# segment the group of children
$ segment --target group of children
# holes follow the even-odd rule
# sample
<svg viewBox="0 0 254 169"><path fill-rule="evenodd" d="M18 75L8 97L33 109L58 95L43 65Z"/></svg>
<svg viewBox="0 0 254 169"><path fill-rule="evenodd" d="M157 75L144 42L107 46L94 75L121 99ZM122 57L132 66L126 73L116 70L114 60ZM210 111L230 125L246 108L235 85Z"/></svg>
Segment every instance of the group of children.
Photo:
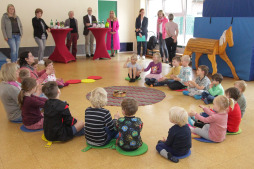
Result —
<svg viewBox="0 0 254 169"><path fill-rule="evenodd" d="M191 132L195 133L204 138L217 142L222 142L225 138L226 132L237 132L246 108L246 101L243 93L248 85L243 81L239 81L235 82L234 86L226 90L224 95L224 90L221 84L223 77L219 73L212 75L212 83L207 76L209 71L207 66L202 65L197 68L197 77L195 81L192 81L192 70L189 66L190 60L190 56L174 57L172 63L174 67L171 70L165 77L161 75L162 70L161 59L158 53L153 58L153 60L146 69L143 69L136 63L137 59L136 55L131 57L131 61L127 60L124 67L129 69L130 82L135 82L139 77L142 71L152 71L145 78L145 83L150 86L160 86L167 85L171 90L185 89L182 94L192 96L196 99L202 99L206 104L213 103L213 110L204 106L200 106L204 112L200 114L192 111L188 114L186 110L180 107L172 107L169 112L169 121L175 125L169 129L167 140L164 138L158 142L156 149L162 156L174 162L179 162L177 156L181 156L187 154L190 150L191 146ZM64 86L63 81L50 80L43 82L43 85L38 85L37 79L30 77L30 72L26 69L21 69L19 73L19 79L22 86L16 85L21 89L17 99L22 113L22 121L26 128L31 129L38 129L43 128L46 139L52 141L67 141L71 139L75 136L85 135L87 143L94 146L102 146L107 144L113 139L117 139L117 146L126 151L134 151L141 147L143 143L140 134L143 127L143 121L135 115L138 110L138 102L134 99L127 98L122 101L121 106L123 118L118 112L112 119L110 111L104 108L107 104L107 93L104 89L99 87L92 91L89 99L92 105L85 110L85 123L72 117L70 112L68 103L60 100L59 97L61 93L59 87ZM46 64L52 64L49 60Z"/></svg>

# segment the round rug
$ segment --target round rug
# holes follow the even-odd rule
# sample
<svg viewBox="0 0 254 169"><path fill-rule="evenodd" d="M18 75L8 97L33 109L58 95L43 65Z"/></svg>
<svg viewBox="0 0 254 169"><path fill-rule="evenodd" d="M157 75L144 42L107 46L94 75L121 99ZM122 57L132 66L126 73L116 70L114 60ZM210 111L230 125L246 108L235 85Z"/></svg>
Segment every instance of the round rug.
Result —
<svg viewBox="0 0 254 169"><path fill-rule="evenodd" d="M161 101L166 97L165 93L159 90L151 88L144 87L130 86L113 86L109 87L105 87L104 89L107 91L108 95L108 101L107 106L120 106L121 103L124 98L132 98L136 99L139 103L139 106L142 106L149 105L157 103ZM115 90L126 91L126 97L113 97L113 93ZM89 101L90 95L90 91L86 96L86 97Z"/></svg>

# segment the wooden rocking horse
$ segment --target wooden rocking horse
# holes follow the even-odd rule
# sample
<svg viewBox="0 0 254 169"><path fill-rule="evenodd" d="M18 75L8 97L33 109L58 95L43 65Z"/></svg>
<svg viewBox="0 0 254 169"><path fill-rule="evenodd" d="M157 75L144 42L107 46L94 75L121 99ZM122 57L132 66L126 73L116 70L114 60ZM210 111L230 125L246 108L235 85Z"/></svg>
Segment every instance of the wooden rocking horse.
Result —
<svg viewBox="0 0 254 169"><path fill-rule="evenodd" d="M232 26L230 26L228 30L225 30L220 39L220 40L201 38L191 38L188 42L184 52L184 55L191 55L194 51L196 54L195 63L197 69L198 67L199 60L202 54L207 54L210 61L212 65L213 71L212 75L213 74L217 73L217 68L216 55L218 55L227 63L230 68L234 78L239 79L234 66L228 57L226 53L226 50L227 44L231 47L234 45L233 38Z"/></svg>

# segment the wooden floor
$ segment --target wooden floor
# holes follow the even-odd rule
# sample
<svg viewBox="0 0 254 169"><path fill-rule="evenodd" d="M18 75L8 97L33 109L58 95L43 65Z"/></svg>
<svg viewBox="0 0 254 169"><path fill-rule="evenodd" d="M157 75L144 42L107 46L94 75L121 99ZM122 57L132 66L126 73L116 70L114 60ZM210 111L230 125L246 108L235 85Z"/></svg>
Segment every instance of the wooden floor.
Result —
<svg viewBox="0 0 254 169"><path fill-rule="evenodd" d="M172 126L168 119L168 112L171 106L181 106L188 110L193 109L200 112L202 110L197 107L203 103L190 97L184 96L179 92L170 91L167 87L161 87L155 88L166 93L166 98L157 104L141 107L140 106L137 115L145 123L141 134L143 141L148 144L149 148L148 152L142 156L132 157L128 157L118 154L115 150L106 149L100 150L92 149L87 152L80 152L86 146L84 137L76 137L71 141L64 143L55 143L49 148L44 147L46 143L41 139L42 131L34 133L27 133L23 132L19 129L22 124L15 124L8 122L2 105L0 102L0 169L47 169L62 169L69 168L73 169L118 168L129 168L144 169L151 168L155 169L168 168L221 168L229 169L238 168L249 169L254 168L254 122L254 97L250 97L254 92L254 82L248 82L248 87L245 93L248 104L246 112L240 126L243 131L240 135L234 136L227 136L226 140L222 143L203 143L192 140L191 156L182 160L177 164L171 162L163 158L156 152L155 147L158 140L167 136L168 129ZM144 77L147 73L142 73L142 79L135 83L130 83L124 80L127 75L127 70L122 68L125 61L130 54L120 54L110 60L99 60L93 61L89 59L81 58L76 62L65 64L55 63L56 74L58 78L63 78L64 80L75 79L83 79L91 75L99 75L104 78L91 84L81 84L71 85L61 90L62 94L61 99L67 101L70 105L70 109L74 117L84 120L84 111L90 104L86 97L87 93L96 87L100 87L115 86L119 85L124 86L144 86ZM225 78L222 84L226 88L231 87L235 81L230 78ZM105 107L111 111L112 117L117 111L121 111L120 107ZM163 63L163 75L169 71L169 66ZM147 66L151 60L140 61L141 66Z"/></svg>

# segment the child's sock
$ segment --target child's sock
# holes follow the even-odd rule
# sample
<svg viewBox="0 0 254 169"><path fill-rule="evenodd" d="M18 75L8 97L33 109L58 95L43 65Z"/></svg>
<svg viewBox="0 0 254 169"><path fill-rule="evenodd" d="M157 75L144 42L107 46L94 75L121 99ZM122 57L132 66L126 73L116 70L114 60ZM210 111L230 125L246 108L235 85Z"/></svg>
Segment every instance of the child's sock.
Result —
<svg viewBox="0 0 254 169"><path fill-rule="evenodd" d="M189 115L188 119L188 123L192 126L194 126L194 122Z"/></svg>

